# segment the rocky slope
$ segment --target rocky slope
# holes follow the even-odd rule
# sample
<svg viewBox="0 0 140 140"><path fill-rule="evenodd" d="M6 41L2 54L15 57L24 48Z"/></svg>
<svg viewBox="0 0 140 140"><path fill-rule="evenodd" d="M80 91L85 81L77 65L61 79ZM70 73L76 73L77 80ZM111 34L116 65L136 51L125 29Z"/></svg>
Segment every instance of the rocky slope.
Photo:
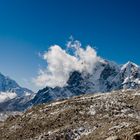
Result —
<svg viewBox="0 0 140 140"><path fill-rule="evenodd" d="M114 90L127 89L132 89L139 88L140 86L140 67L137 65L131 62L129 62L122 66L120 66L112 62L104 60L105 61L98 62L93 70L94 71L90 74L84 73L85 72L80 73L76 71L75 71L71 73L68 82L67 80L67 85L61 88L62 87L54 87L56 88L47 87L39 91L36 95L28 104L29 106L47 102L59 99L63 99L82 94L94 93L101 92L109 92Z"/></svg>
<svg viewBox="0 0 140 140"><path fill-rule="evenodd" d="M9 117L6 121L0 124L0 139L3 140L36 140L34 139L41 140L140 140L140 90L121 90L119 91L115 91L111 93L97 94L83 95L71 98L71 99L53 102L49 104L45 104L39 105L28 110L22 115L18 115L13 117Z"/></svg>

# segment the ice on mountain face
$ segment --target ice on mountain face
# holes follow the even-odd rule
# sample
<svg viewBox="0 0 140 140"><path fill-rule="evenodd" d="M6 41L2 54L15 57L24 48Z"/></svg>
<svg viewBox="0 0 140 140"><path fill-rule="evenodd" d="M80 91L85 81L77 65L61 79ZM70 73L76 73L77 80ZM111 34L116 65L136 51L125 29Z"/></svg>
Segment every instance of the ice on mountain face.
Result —
<svg viewBox="0 0 140 140"><path fill-rule="evenodd" d="M140 87L139 84L140 86L140 67L137 65L131 62L128 62L128 63L124 65L121 69L121 72L120 72L122 80L122 84L123 88L127 89L130 88L135 88Z"/></svg>
<svg viewBox="0 0 140 140"><path fill-rule="evenodd" d="M125 74L122 76L127 77L131 77L131 76L136 78L137 76L140 77L139 75L140 69L140 67L137 65L131 62L126 63L128 64L123 65L121 69L121 73Z"/></svg>
<svg viewBox="0 0 140 140"><path fill-rule="evenodd" d="M127 63L122 66L121 70L123 70L127 68L129 68L129 69L133 66L137 68L139 68L139 66L132 62L128 61Z"/></svg>
<svg viewBox="0 0 140 140"><path fill-rule="evenodd" d="M25 96L30 96L31 94L32 93L26 92L25 91Z"/></svg>
<svg viewBox="0 0 140 140"><path fill-rule="evenodd" d="M16 97L18 95L16 93L10 92L0 92L0 103L7 101Z"/></svg>

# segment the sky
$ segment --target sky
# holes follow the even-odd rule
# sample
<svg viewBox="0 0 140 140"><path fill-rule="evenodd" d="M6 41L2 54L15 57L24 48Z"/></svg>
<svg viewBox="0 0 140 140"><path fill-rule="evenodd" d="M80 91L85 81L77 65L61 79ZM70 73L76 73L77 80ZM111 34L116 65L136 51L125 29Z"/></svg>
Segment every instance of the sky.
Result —
<svg viewBox="0 0 140 140"><path fill-rule="evenodd" d="M66 43L71 35L77 40L82 41L80 42L84 45L82 46L89 45L93 46L96 50L99 56L116 62L120 64L126 63L128 61L132 61L140 65L140 1L138 0L19 0L0 0L0 72L11 77L11 78L15 80L22 86L27 87L35 91L39 89L32 81L33 78L37 76L39 69L46 67L46 62L41 58L39 54L43 54L43 52L48 50L51 45L58 45L65 49Z"/></svg>

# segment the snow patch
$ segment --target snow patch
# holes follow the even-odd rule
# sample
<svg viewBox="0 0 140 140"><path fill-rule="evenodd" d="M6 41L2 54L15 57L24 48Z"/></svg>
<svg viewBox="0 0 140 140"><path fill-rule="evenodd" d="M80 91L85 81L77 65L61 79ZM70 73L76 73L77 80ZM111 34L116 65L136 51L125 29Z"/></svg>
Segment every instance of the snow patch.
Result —
<svg viewBox="0 0 140 140"><path fill-rule="evenodd" d="M67 102L66 101L66 100L64 101L60 101L51 103L45 107L54 106Z"/></svg>
<svg viewBox="0 0 140 140"><path fill-rule="evenodd" d="M140 96L140 92L137 92L133 95L137 96Z"/></svg>
<svg viewBox="0 0 140 140"><path fill-rule="evenodd" d="M94 106L91 105L89 109L89 110L88 114L91 115L95 115L96 114L96 110L95 110Z"/></svg>
<svg viewBox="0 0 140 140"><path fill-rule="evenodd" d="M74 134L74 140L79 140L82 136L86 136L93 132L96 128L96 127L91 128L93 129L81 127L77 129L75 129L73 130Z"/></svg>
<svg viewBox="0 0 140 140"><path fill-rule="evenodd" d="M115 129L118 130L122 128L126 128L129 127L130 123L124 122L123 122L120 124L112 127L108 130L110 131Z"/></svg>
<svg viewBox="0 0 140 140"><path fill-rule="evenodd" d="M0 92L0 103L7 101L16 97L18 95L16 93L12 92Z"/></svg>

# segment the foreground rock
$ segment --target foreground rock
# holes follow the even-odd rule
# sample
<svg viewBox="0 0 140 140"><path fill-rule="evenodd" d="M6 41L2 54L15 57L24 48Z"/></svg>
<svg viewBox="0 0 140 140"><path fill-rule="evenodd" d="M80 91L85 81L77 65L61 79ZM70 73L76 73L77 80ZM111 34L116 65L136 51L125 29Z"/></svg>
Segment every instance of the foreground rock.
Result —
<svg viewBox="0 0 140 140"><path fill-rule="evenodd" d="M71 98L73 99L59 101L48 104L45 104L34 107L26 112L22 115L18 115L13 117L9 117L6 121L0 124L0 139L3 140L63 140L140 140L140 90L128 90L126 91L118 91L110 93L102 94L87 95Z"/></svg>

